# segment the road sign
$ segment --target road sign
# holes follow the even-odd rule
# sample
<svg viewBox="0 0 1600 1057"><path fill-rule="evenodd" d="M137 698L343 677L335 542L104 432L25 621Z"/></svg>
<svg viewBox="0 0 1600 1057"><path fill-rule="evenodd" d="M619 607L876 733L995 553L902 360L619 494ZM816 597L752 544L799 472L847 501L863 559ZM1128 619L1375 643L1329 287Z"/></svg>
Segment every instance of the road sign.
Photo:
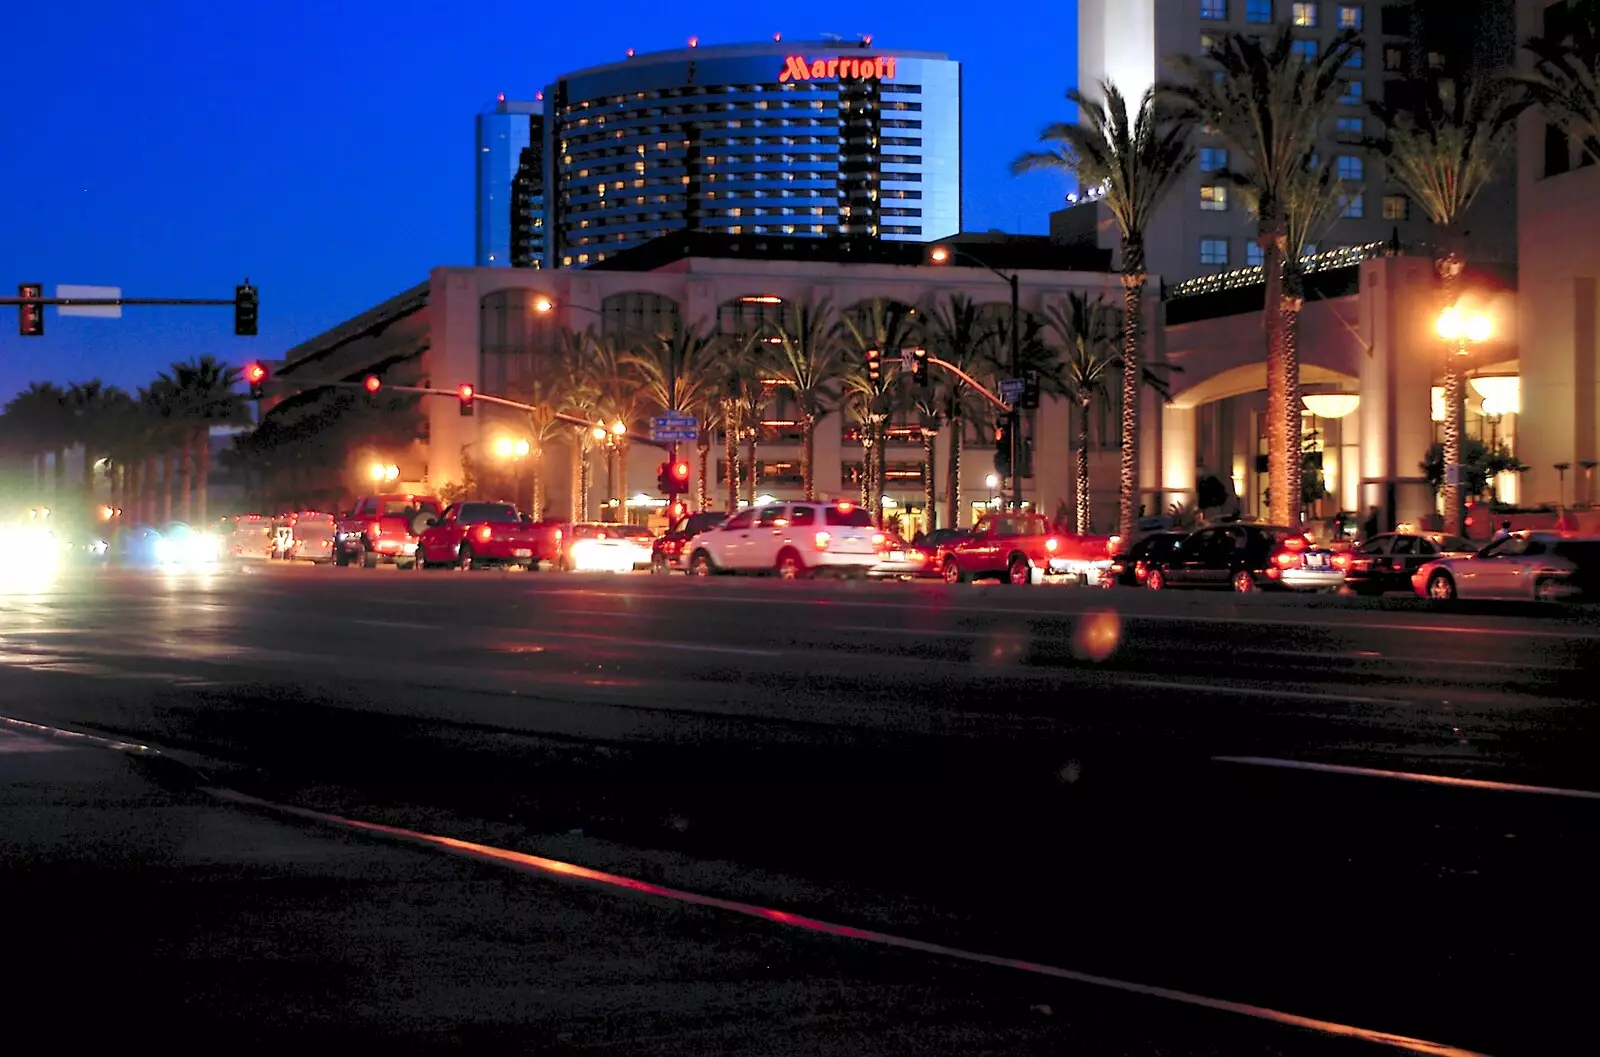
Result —
<svg viewBox="0 0 1600 1057"><path fill-rule="evenodd" d="M699 432L697 428L670 429L652 426L651 434L652 440L668 442L692 442L699 440Z"/></svg>
<svg viewBox="0 0 1600 1057"><path fill-rule="evenodd" d="M697 417L679 412L668 412L651 419L651 435L653 440L676 442L699 440L699 423Z"/></svg>
<svg viewBox="0 0 1600 1057"><path fill-rule="evenodd" d="M915 358L916 350L913 348L902 348L900 351L901 368L908 373L913 371L915 367Z"/></svg>
<svg viewBox="0 0 1600 1057"><path fill-rule="evenodd" d="M1007 378L1000 381L999 390L1002 401L1011 404L1015 404L1023 394L1026 384L1025 379L1015 378Z"/></svg>
<svg viewBox="0 0 1600 1057"><path fill-rule="evenodd" d="M62 284L57 286L55 296L62 299L120 299L123 293L119 287ZM57 309L58 316L72 316L106 318L122 318L122 309L120 305L59 305Z"/></svg>

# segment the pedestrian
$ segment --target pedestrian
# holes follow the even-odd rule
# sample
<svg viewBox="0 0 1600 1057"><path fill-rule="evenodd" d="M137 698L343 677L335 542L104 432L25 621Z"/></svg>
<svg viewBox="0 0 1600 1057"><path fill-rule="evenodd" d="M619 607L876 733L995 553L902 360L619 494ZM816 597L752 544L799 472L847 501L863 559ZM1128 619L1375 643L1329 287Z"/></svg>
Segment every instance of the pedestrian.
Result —
<svg viewBox="0 0 1600 1057"><path fill-rule="evenodd" d="M1493 536L1493 541L1498 541L1509 537L1512 533L1512 526L1510 520L1503 520L1500 524L1498 529Z"/></svg>

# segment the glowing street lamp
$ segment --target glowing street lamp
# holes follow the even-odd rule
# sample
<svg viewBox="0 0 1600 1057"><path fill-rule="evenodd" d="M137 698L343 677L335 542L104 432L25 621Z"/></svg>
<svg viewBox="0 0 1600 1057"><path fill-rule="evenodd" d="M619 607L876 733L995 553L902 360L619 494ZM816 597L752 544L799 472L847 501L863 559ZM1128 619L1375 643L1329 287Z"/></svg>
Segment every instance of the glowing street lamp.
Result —
<svg viewBox="0 0 1600 1057"><path fill-rule="evenodd" d="M533 301L533 310L541 314L551 312L555 307L555 302L548 297L540 296Z"/></svg>
<svg viewBox="0 0 1600 1057"><path fill-rule="evenodd" d="M398 479L399 473L398 467L393 464L385 464L378 462L373 462L368 468L369 477L376 483L392 482Z"/></svg>

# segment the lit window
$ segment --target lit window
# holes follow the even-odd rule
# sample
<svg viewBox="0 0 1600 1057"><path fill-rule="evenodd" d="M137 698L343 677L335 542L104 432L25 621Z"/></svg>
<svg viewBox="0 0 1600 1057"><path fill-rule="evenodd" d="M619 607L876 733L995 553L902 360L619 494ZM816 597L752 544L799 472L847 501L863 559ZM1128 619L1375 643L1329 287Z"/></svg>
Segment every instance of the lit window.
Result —
<svg viewBox="0 0 1600 1057"><path fill-rule="evenodd" d="M1208 20L1226 20L1228 16L1228 7L1227 0L1200 0L1200 18Z"/></svg>
<svg viewBox="0 0 1600 1057"><path fill-rule="evenodd" d="M1229 261L1228 240L1220 238L1201 238L1200 243L1200 264L1211 266L1227 265Z"/></svg>
<svg viewBox="0 0 1600 1057"><path fill-rule="evenodd" d="M1251 241L1246 243L1246 265L1252 267L1261 267L1264 262L1264 253L1261 247L1258 243Z"/></svg>
<svg viewBox="0 0 1600 1057"><path fill-rule="evenodd" d="M1306 63L1311 63L1316 61L1318 54L1318 43L1314 40L1295 40L1292 45L1292 52Z"/></svg>
<svg viewBox="0 0 1600 1057"><path fill-rule="evenodd" d="M1363 131L1363 120L1358 117L1338 117L1336 121L1336 131L1342 134L1360 135Z"/></svg>
<svg viewBox="0 0 1600 1057"><path fill-rule="evenodd" d="M1246 7L1245 18L1248 23L1270 23L1272 19L1272 0L1246 0Z"/></svg>
<svg viewBox="0 0 1600 1057"><path fill-rule="evenodd" d="M1351 80L1344 85L1344 90L1337 102L1343 105L1360 105L1364 97L1363 84L1360 80Z"/></svg>
<svg viewBox="0 0 1600 1057"><path fill-rule="evenodd" d="M1357 219L1365 217L1364 206L1364 194L1357 194L1341 198L1341 216L1345 218Z"/></svg>
<svg viewBox="0 0 1600 1057"><path fill-rule="evenodd" d="M1359 30L1363 28L1364 20L1362 7L1353 5L1340 5L1338 12L1338 28L1342 30Z"/></svg>
<svg viewBox="0 0 1600 1057"><path fill-rule="evenodd" d="M1404 72L1406 67L1404 48L1390 45L1385 47L1383 53L1385 72Z"/></svg>
<svg viewBox="0 0 1600 1057"><path fill-rule="evenodd" d="M1401 221L1409 219L1409 199L1403 194L1385 195L1382 202L1382 215L1384 220L1391 221Z"/></svg>
<svg viewBox="0 0 1600 1057"><path fill-rule="evenodd" d="M1342 155L1336 159L1336 171L1339 179L1349 181L1359 181L1364 179L1364 160L1358 156Z"/></svg>
<svg viewBox="0 0 1600 1057"><path fill-rule="evenodd" d="M1344 64L1347 68L1361 68L1364 64L1364 50L1360 47L1356 47L1351 49Z"/></svg>
<svg viewBox="0 0 1600 1057"><path fill-rule="evenodd" d="M1226 169L1228 162L1228 153L1225 148L1205 147L1198 150L1198 162L1201 172L1214 172Z"/></svg>
<svg viewBox="0 0 1600 1057"><path fill-rule="evenodd" d="M1314 2L1296 2L1292 4L1291 11L1292 24L1297 27L1308 28L1316 28L1319 24L1319 5Z"/></svg>
<svg viewBox="0 0 1600 1057"><path fill-rule="evenodd" d="M1226 211L1228 203L1227 187L1219 185L1207 185L1200 188L1200 207L1202 211Z"/></svg>

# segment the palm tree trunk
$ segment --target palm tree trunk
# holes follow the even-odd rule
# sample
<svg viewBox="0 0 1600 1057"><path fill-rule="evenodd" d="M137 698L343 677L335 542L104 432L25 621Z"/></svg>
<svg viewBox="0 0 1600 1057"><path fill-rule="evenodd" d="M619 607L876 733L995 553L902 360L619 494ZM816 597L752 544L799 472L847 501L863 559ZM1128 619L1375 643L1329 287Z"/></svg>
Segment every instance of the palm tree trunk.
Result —
<svg viewBox="0 0 1600 1057"><path fill-rule="evenodd" d="M952 416L946 479L947 528L959 528L961 524L961 489L960 466L964 440L964 420L959 416Z"/></svg>
<svg viewBox="0 0 1600 1057"><path fill-rule="evenodd" d="M616 452L617 464L617 474L616 479L617 491L616 495L621 500L623 513L621 520L626 522L626 503L629 492L628 477L628 461L629 445L624 439L617 446Z"/></svg>
<svg viewBox="0 0 1600 1057"><path fill-rule="evenodd" d="M65 484L66 477L65 467L67 448L57 448L54 454L54 486L52 496L52 502L58 506L64 498L66 489Z"/></svg>
<svg viewBox="0 0 1600 1057"><path fill-rule="evenodd" d="M1298 493L1291 497L1290 462L1299 458L1298 446L1292 455L1287 449L1288 427L1285 417L1294 417L1298 423L1298 415L1288 416L1283 321L1283 272L1286 249L1286 233L1283 221L1262 223L1257 241L1262 250L1264 285L1264 324L1266 331L1267 386L1267 409L1269 521L1276 525L1294 527L1290 512L1298 506Z"/></svg>
<svg viewBox="0 0 1600 1057"><path fill-rule="evenodd" d="M1304 300L1298 296L1285 296L1281 306L1281 329L1283 388L1283 443L1288 454L1285 489L1288 499L1287 524L1295 529L1301 525L1303 510L1304 443L1302 417L1298 410L1301 404L1300 372L1298 361L1298 316Z"/></svg>
<svg viewBox="0 0 1600 1057"><path fill-rule="evenodd" d="M1136 527L1140 481L1139 468L1139 401L1142 370L1140 355L1142 320L1142 296L1146 278L1143 268L1143 248L1133 251L1125 243L1123 284L1124 290L1123 350L1120 470L1119 533L1124 540L1131 539ZM1137 263L1137 269L1131 268L1131 263ZM1129 257L1136 253L1133 261Z"/></svg>
<svg viewBox="0 0 1600 1057"><path fill-rule="evenodd" d="M705 512L711 509L710 491L708 477L711 449L711 440L709 431L703 430L697 443L698 457L697 504L699 512Z"/></svg>
<svg viewBox="0 0 1600 1057"><path fill-rule="evenodd" d="M738 510L738 487L739 483L738 462L738 420L729 401L723 401L724 470L727 499L727 511L730 516Z"/></svg>
<svg viewBox="0 0 1600 1057"><path fill-rule="evenodd" d="M814 475L815 419L809 414L803 414L801 424L802 437L801 466L804 499L810 501L815 499Z"/></svg>
<svg viewBox="0 0 1600 1057"><path fill-rule="evenodd" d="M163 453L163 468L162 477L163 489L161 513L162 524L170 523L173 519L174 489L176 482L176 465L177 461L174 451L169 448Z"/></svg>
<svg viewBox="0 0 1600 1057"><path fill-rule="evenodd" d="M1092 527L1089 465L1090 449L1089 426L1090 400L1080 398L1077 434L1075 501L1076 515L1075 530L1078 535L1088 535Z"/></svg>
<svg viewBox="0 0 1600 1057"><path fill-rule="evenodd" d="M747 503L754 507L759 483L759 464L757 460L758 427L752 425L747 433L746 458L746 483Z"/></svg>
<svg viewBox="0 0 1600 1057"><path fill-rule="evenodd" d="M1441 489L1443 513L1443 530L1447 533L1459 535L1462 529L1462 489L1459 483L1450 483L1451 468L1461 465L1464 385L1459 363L1464 347L1460 345L1445 352L1444 395L1446 414L1443 431L1442 460L1445 476ZM1464 263L1459 255L1453 252L1437 260L1434 265L1442 281L1444 308L1454 307L1459 294L1458 285Z"/></svg>
<svg viewBox="0 0 1600 1057"><path fill-rule="evenodd" d="M887 453L886 448L887 420L873 424L875 434L873 488L870 500L874 514L874 522L881 529L885 525L883 497L885 489Z"/></svg>
<svg viewBox="0 0 1600 1057"><path fill-rule="evenodd" d="M210 428L201 428L196 431L195 438L196 467L195 496L195 508L197 523L204 524L208 519L208 483L211 467Z"/></svg>
<svg viewBox="0 0 1600 1057"><path fill-rule="evenodd" d="M177 505L181 513L181 520L186 523L192 523L192 507L194 464L193 432L179 444L179 497Z"/></svg>
<svg viewBox="0 0 1600 1057"><path fill-rule="evenodd" d="M96 461L94 451L86 441L84 447L83 485L84 500L86 508L93 508L95 495L95 479L94 470Z"/></svg>
<svg viewBox="0 0 1600 1057"><path fill-rule="evenodd" d="M937 525L935 473L936 475L935 458L936 454L935 445L936 433L925 429L923 436L924 443L923 460L923 483L924 487L923 520L923 530L927 533L933 532Z"/></svg>
<svg viewBox="0 0 1600 1057"><path fill-rule="evenodd" d="M535 449L530 455L528 464L530 481L529 499L530 505L528 509L529 516L538 521L544 521L544 516L542 490L542 463L543 453L542 449Z"/></svg>
<svg viewBox="0 0 1600 1057"><path fill-rule="evenodd" d="M156 457L152 454L146 454L142 460L139 475L139 521L144 524L151 524L155 519L155 477Z"/></svg>

